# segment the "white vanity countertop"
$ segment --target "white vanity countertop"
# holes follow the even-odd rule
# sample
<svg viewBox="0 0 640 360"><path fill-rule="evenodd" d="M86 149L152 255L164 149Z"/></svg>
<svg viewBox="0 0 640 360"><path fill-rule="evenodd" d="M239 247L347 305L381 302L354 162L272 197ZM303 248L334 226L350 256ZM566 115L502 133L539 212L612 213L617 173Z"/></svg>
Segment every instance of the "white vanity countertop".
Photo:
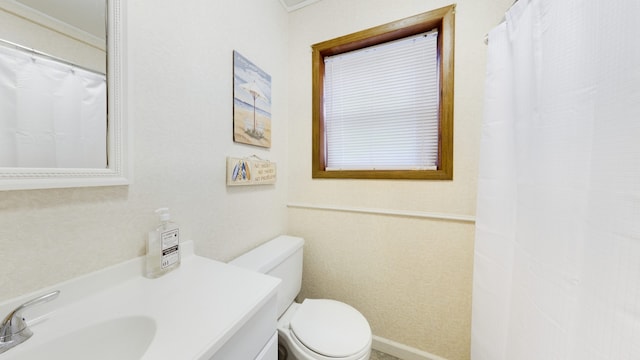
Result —
<svg viewBox="0 0 640 360"><path fill-rule="evenodd" d="M59 289L61 293L57 299L25 311L24 315L34 335L24 343L0 355L0 360L19 359L21 353L48 343L56 338L95 324L121 317L143 316L155 319L156 333L142 359L155 360L169 359L173 360L208 359L264 304L274 295L280 281L274 278L194 255L190 243L181 244L182 255L181 266L157 279L149 279L142 277L143 258L136 259L27 295L0 304L0 317L4 318L14 307L31 298Z"/></svg>

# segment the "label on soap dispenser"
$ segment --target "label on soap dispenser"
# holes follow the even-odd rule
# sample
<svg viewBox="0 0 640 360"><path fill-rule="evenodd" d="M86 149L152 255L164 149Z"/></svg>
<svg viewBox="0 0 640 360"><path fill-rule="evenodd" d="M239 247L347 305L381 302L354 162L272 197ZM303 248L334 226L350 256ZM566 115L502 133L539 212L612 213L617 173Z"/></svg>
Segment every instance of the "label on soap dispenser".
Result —
<svg viewBox="0 0 640 360"><path fill-rule="evenodd" d="M161 243L162 251L161 264L161 268L166 268L178 262L179 258L179 229L174 229L168 230L161 233Z"/></svg>

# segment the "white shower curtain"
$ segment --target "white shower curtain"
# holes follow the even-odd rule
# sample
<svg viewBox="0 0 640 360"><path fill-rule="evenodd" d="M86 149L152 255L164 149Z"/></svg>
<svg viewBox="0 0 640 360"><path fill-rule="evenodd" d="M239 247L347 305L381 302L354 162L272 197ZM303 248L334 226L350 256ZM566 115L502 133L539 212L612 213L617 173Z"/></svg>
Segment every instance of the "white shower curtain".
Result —
<svg viewBox="0 0 640 360"><path fill-rule="evenodd" d="M520 0L506 13L506 21L489 33L484 122L482 132L475 249L471 360L640 360L640 0Z"/></svg>
<svg viewBox="0 0 640 360"><path fill-rule="evenodd" d="M70 66L61 62L20 50L0 46L0 167L47 168L107 168L107 87L105 75Z"/></svg>

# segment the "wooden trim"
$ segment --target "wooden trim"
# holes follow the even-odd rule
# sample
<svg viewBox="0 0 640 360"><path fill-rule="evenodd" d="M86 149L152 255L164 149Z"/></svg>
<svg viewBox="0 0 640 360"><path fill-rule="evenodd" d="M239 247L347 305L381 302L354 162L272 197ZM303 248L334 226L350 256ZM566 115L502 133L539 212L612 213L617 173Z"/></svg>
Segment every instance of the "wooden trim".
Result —
<svg viewBox="0 0 640 360"><path fill-rule="evenodd" d="M313 178L342 179L394 179L399 180L403 179L410 180L451 180L451 176L442 169L432 170L336 170L330 171L314 168Z"/></svg>
<svg viewBox="0 0 640 360"><path fill-rule="evenodd" d="M313 72L312 85L312 95L313 99L312 104L312 151L313 155L312 162L312 175L314 178L325 170L326 166L326 154L323 140L325 136L324 131L324 118L322 112L322 105L324 102L323 90L324 72L324 61L319 49L314 47L312 55Z"/></svg>
<svg viewBox="0 0 640 360"><path fill-rule="evenodd" d="M312 45L312 178L378 179L453 180L453 122L454 70L455 4L386 24ZM326 159L323 108L324 57L338 54L407 37L438 28L439 33L438 50L440 61L440 74L441 78L438 170L378 170L356 171L326 171Z"/></svg>
<svg viewBox="0 0 640 360"><path fill-rule="evenodd" d="M443 172L446 179L453 179L453 150L454 128L453 124L454 120L454 60L455 38L455 4L447 9L442 19L442 28L440 41L442 41L440 54L441 56L441 99L440 130L441 134L440 139L440 162L439 167Z"/></svg>

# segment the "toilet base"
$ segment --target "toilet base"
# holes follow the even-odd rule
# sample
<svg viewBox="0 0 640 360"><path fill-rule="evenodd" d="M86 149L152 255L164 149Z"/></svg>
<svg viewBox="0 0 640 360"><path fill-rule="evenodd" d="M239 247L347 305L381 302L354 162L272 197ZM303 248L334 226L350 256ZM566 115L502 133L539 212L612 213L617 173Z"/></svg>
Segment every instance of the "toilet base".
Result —
<svg viewBox="0 0 640 360"><path fill-rule="evenodd" d="M280 360L287 360L289 359L294 360L289 357L289 355L288 350L286 346L287 345L280 341L282 340L279 337L278 342L278 355L277 359Z"/></svg>

